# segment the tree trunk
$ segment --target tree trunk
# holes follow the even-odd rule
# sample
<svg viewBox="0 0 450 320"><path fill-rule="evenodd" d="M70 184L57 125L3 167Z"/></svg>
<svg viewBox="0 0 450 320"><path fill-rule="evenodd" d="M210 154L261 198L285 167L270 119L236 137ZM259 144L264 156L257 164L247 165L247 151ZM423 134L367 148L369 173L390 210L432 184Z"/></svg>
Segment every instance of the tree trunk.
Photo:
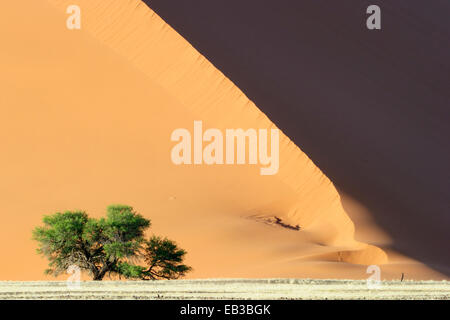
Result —
<svg viewBox="0 0 450 320"><path fill-rule="evenodd" d="M95 275L93 279L95 281L102 281L102 280L104 276L104 274L97 274L99 275Z"/></svg>
<svg viewBox="0 0 450 320"><path fill-rule="evenodd" d="M95 281L99 281L102 280L103 276L101 276L99 270L93 265L91 268L92 279Z"/></svg>
<svg viewBox="0 0 450 320"><path fill-rule="evenodd" d="M111 267L115 262L116 261L110 262L108 262L108 261L104 263L103 267L99 270L97 274L94 275L94 281L101 281L109 270L111 269Z"/></svg>

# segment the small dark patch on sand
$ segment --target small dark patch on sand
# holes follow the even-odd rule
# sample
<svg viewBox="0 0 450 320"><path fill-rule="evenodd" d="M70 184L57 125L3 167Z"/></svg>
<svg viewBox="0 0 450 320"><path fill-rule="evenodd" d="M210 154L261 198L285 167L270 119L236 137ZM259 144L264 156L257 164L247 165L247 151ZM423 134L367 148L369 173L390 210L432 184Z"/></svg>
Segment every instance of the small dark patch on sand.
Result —
<svg viewBox="0 0 450 320"><path fill-rule="evenodd" d="M255 220L259 222L262 222L269 225L276 226L280 226L289 229L293 230L298 231L301 229L299 225L294 225L296 226L283 222L283 220L282 219L276 216L263 217L254 216L250 217L248 217Z"/></svg>

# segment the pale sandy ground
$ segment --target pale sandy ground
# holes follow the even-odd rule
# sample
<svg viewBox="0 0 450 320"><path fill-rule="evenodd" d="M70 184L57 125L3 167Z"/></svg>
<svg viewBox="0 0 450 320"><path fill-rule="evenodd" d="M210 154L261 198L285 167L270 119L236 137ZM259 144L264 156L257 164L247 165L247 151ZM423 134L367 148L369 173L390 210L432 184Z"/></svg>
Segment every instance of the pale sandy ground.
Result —
<svg viewBox="0 0 450 320"><path fill-rule="evenodd" d="M450 299L450 283L446 281L383 281L378 289L369 289L366 281L344 280L277 279L225 279L209 279L207 280L186 280L145 282L139 281L127 281L81 282L79 289L68 289L66 282L42 282L38 281L22 282L0 282L0 299L157 299L315 299L399 299L403 300L412 299Z"/></svg>

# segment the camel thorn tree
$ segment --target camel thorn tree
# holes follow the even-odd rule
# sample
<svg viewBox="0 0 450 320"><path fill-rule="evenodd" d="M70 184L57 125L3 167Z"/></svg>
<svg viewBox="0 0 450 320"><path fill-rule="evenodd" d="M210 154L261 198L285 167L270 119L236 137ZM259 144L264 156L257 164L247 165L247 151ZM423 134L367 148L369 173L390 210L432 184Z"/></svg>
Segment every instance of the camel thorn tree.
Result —
<svg viewBox="0 0 450 320"><path fill-rule="evenodd" d="M144 233L150 226L152 222L136 212L132 207L123 205L112 205L107 208L107 217L98 219L91 218L83 211L70 211L44 216L43 220L44 226L36 227L33 231L33 239L39 242L38 253L46 257L49 261L49 267L45 273L57 276L65 272L68 268L73 265L90 274L93 280L101 280L107 275L115 275L129 279L155 280L160 279L176 279L184 276L192 268L182 263L186 254L185 250L178 248L177 244L170 240L154 236L146 241Z"/></svg>

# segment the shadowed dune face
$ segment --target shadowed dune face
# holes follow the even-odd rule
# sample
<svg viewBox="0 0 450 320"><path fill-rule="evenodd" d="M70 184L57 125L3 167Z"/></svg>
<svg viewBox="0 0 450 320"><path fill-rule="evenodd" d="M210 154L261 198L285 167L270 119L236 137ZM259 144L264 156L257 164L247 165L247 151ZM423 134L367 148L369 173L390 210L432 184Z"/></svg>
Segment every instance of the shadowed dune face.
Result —
<svg viewBox="0 0 450 320"><path fill-rule="evenodd" d="M450 26L448 22L449 1L433 1L433 6L420 1L399 1L382 3L382 31L370 32L365 27L365 10L371 1L255 1L218 1L198 0L194 6L187 2L152 0L147 3L216 66L236 83L262 111L298 145L302 148L340 189L365 206L375 221L391 238L390 247L419 260L444 273L450 275L450 257L447 253L447 245L450 241L449 172L450 155L448 145L450 133L449 120Z"/></svg>
<svg viewBox="0 0 450 320"><path fill-rule="evenodd" d="M354 240L354 224L344 211L338 194L333 185L301 150L284 135L280 133L280 167L277 175L261 176L259 166L175 166L171 160L171 133L178 128L192 128L194 120L202 120L206 128L274 128L273 123L229 80L162 20L140 1L48 1L31 1L25 11L17 2L2 2L0 6L1 68L0 86L2 90L0 127L1 145L4 156L0 160L3 222L0 235L1 248L5 263L0 264L0 278L5 279L41 279L46 262L34 253L36 244L31 241L31 230L40 223L43 214L74 209L85 209L94 216L101 216L109 203L126 203L153 220L154 232L174 239L189 252L188 262L196 270L189 276L196 277L365 277L365 264L382 264L388 261L384 250ZM82 31L71 31L66 28L66 7L73 3L81 5L83 17ZM251 217L279 217L284 225L300 225L298 229L266 225Z"/></svg>

